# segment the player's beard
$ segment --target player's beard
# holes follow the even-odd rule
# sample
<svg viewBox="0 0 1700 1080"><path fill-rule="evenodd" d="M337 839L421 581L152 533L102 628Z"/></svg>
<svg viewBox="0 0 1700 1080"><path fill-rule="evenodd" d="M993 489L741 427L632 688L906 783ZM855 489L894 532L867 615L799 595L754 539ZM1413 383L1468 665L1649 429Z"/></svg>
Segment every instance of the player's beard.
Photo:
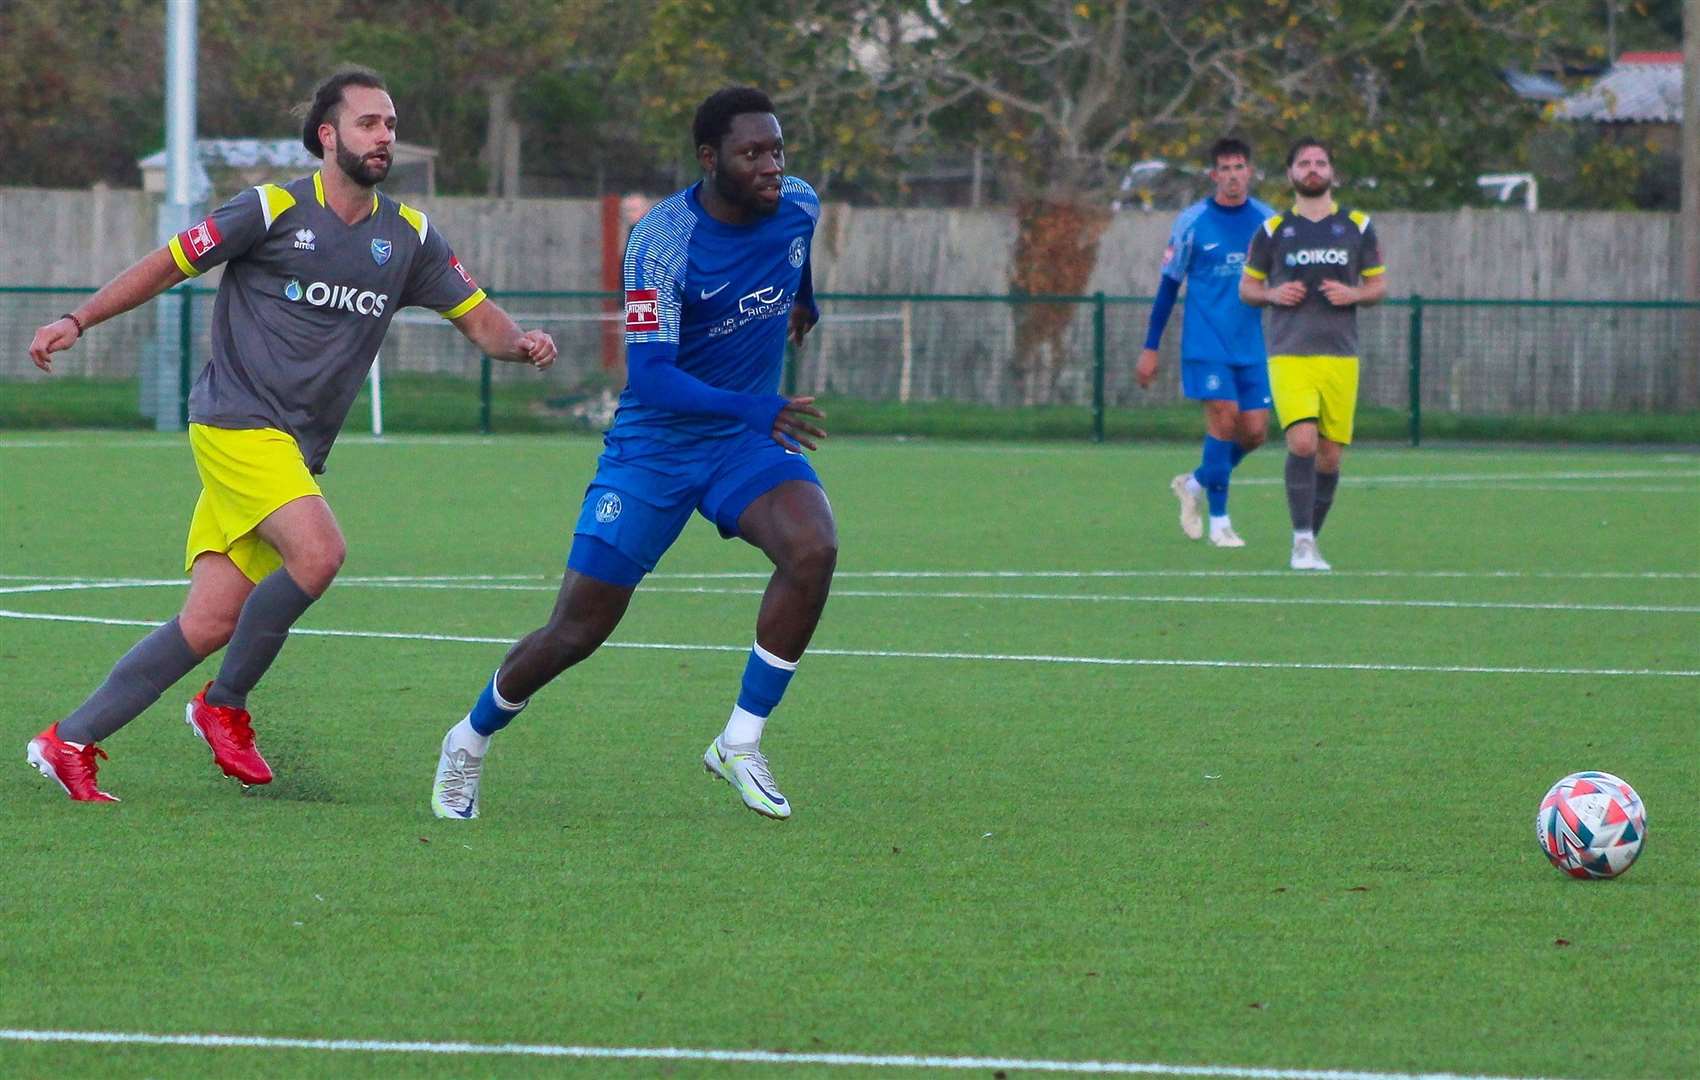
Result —
<svg viewBox="0 0 1700 1080"><path fill-rule="evenodd" d="M741 188L727 175L716 170L711 176L717 193L730 204L738 207L758 217L770 216L778 210L778 203L769 206L758 198L753 187Z"/></svg>
<svg viewBox="0 0 1700 1080"><path fill-rule="evenodd" d="M386 178L390 168L390 159L369 160L355 154L340 144L335 149L336 164L351 180L364 187L372 187L380 183Z"/></svg>
<svg viewBox="0 0 1700 1080"><path fill-rule="evenodd" d="M1315 184L1308 184L1302 180L1293 180L1293 187L1296 193L1303 197L1312 198L1321 196L1327 193L1332 185L1330 181L1319 179Z"/></svg>

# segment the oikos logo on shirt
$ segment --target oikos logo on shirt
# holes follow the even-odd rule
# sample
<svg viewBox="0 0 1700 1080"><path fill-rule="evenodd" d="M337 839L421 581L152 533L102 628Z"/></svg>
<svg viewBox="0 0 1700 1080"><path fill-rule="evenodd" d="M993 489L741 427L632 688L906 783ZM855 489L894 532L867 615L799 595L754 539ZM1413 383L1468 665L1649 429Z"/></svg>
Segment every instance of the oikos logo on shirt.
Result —
<svg viewBox="0 0 1700 1080"><path fill-rule="evenodd" d="M1286 254L1284 262L1289 267L1320 265L1349 266L1349 254L1346 250L1337 248L1327 249L1304 249Z"/></svg>
<svg viewBox="0 0 1700 1080"><path fill-rule="evenodd" d="M374 317L382 316L389 298L387 294L381 294L345 285L333 285L322 282L313 282L305 286L295 277L286 282L283 292L286 299L292 302L305 302L316 307L327 308Z"/></svg>

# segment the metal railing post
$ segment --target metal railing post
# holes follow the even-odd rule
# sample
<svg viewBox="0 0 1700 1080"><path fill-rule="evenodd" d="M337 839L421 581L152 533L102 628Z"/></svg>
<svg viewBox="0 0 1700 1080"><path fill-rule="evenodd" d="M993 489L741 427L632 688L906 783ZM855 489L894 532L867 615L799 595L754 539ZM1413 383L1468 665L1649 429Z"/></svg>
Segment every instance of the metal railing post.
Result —
<svg viewBox="0 0 1700 1080"><path fill-rule="evenodd" d="M481 358L480 375L480 409L479 430L482 435L492 435L492 359L484 354Z"/></svg>
<svg viewBox="0 0 1700 1080"><path fill-rule="evenodd" d="M193 302L194 290L187 285L179 290L180 297L178 333L179 368L178 375L178 408L179 430L187 430L188 423L193 357Z"/></svg>
<svg viewBox="0 0 1700 1080"><path fill-rule="evenodd" d="M1422 384L1421 376L1423 321L1423 300L1420 294L1412 294L1408 333L1409 377L1409 436L1411 447L1419 447L1421 438L1421 406Z"/></svg>
<svg viewBox="0 0 1700 1080"><path fill-rule="evenodd" d="M1093 388L1092 392L1093 424L1093 441L1101 443L1105 436L1106 312L1106 296L1100 291L1093 295Z"/></svg>

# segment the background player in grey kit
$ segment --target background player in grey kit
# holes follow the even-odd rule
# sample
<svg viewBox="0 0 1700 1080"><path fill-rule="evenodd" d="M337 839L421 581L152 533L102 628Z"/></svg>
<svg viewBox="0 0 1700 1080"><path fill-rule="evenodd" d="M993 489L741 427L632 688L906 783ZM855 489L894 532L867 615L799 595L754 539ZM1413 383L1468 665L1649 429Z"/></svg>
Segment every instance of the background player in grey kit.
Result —
<svg viewBox="0 0 1700 1080"><path fill-rule="evenodd" d="M1291 569L1325 571L1331 568L1318 551L1316 538L1332 504L1344 449L1352 439L1358 383L1357 307L1379 302L1386 294L1385 266L1369 215L1341 207L1330 197L1334 178L1330 150L1316 138L1302 138L1288 151L1288 175L1297 197L1292 212L1271 217L1254 236L1240 285L1240 296L1248 304L1274 307L1270 318L1269 369L1273 399L1287 442L1286 485L1293 531Z"/></svg>
<svg viewBox="0 0 1700 1080"><path fill-rule="evenodd" d="M84 304L38 330L29 350L38 367L49 372L52 353L72 347L87 330L218 264L224 265L212 319L212 355L190 394L190 440L203 487L191 524L186 562L192 579L181 612L133 647L82 706L29 741L28 760L79 801L115 801L96 784L96 745L138 715L207 656L229 644L217 677L187 706L186 719L224 773L247 784L267 783L272 772L255 746L245 698L279 652L291 625L327 589L344 560L345 539L315 481L396 310L408 305L428 306L446 317L486 355L546 368L557 356L553 340L541 331L522 332L477 286L425 215L374 190L389 172L396 114L381 78L366 69L348 69L318 86L303 126L303 142L325 165L311 177L248 189L110 282Z"/></svg>

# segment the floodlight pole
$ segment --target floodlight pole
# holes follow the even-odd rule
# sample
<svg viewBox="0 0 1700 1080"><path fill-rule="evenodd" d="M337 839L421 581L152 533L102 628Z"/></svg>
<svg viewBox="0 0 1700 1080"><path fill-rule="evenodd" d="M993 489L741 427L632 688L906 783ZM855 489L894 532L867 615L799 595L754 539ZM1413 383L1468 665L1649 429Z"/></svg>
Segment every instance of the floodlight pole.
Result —
<svg viewBox="0 0 1700 1080"><path fill-rule="evenodd" d="M167 0L165 42L166 73L165 112L166 142L166 190L156 218L156 237L161 246L192 224L199 198L195 155L197 67L197 0ZM180 373L188 358L182 355L179 305L190 303L187 295L159 303L156 316L158 328L151 379L143 377L143 413L154 417L156 430L181 430L183 406Z"/></svg>
<svg viewBox="0 0 1700 1080"><path fill-rule="evenodd" d="M1682 260L1683 299L1700 303L1700 0L1685 0L1683 11L1683 41L1681 143L1680 256ZM1682 405L1689 408L1700 406L1700 313L1689 313L1685 336L1691 354L1683 358L1678 387Z"/></svg>

